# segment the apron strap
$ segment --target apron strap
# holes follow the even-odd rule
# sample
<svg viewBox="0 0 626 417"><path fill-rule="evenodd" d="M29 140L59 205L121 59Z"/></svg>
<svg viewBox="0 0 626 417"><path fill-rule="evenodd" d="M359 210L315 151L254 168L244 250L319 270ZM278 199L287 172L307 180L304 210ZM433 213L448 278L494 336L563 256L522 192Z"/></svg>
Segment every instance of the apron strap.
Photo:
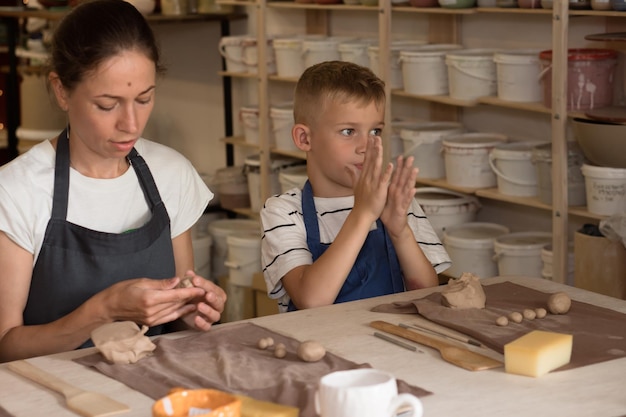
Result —
<svg viewBox="0 0 626 417"><path fill-rule="evenodd" d="M55 160L55 168L53 202L51 217L53 219L65 220L67 216L68 204L69 180L70 163L69 152L69 142L66 128L61 133L58 138Z"/></svg>
<svg viewBox="0 0 626 417"><path fill-rule="evenodd" d="M309 249L312 253L314 261L321 256L322 251L318 250L320 246L320 235L316 209L313 196L312 187L308 179L303 188L301 199L302 203L303 216L307 234L307 244Z"/></svg>
<svg viewBox="0 0 626 417"><path fill-rule="evenodd" d="M127 158L134 169L142 185L142 190L152 212L158 204L162 204L161 197L153 177L143 157L138 153L134 147Z"/></svg>

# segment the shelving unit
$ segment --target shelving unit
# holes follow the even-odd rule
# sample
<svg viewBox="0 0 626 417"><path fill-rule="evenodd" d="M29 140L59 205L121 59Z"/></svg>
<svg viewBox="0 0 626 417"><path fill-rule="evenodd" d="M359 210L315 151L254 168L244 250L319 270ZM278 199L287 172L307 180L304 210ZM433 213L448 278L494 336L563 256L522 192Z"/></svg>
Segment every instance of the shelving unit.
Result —
<svg viewBox="0 0 626 417"><path fill-rule="evenodd" d="M301 10L305 15L305 34L316 34L331 35L330 13L359 12L377 14L378 27L379 59L381 63L380 76L387 81L391 76L391 58L392 22L396 13L410 14L428 18L428 43L454 43L463 44L461 37L463 19L469 16L490 15L545 16L545 24L551 27L552 38L549 45L553 51L552 108L547 108L541 103L517 103L504 101L495 97L485 97L472 101L457 100L447 96L418 96L386 87L387 99L386 124L390 126L392 102L397 98L427 102L431 120L460 120L463 110L485 106L535 114L539 117L545 117L551 128L553 172L553 205L544 204L535 197L522 198L503 195L495 189L470 189L452 186L444 180L432 180L418 179L420 185L434 186L475 195L484 200L494 201L551 212L553 243L553 280L564 284L568 271L568 231L570 216L598 220L603 217L588 212L585 207L568 207L567 142L566 132L568 119L574 117L584 117L582 113L568 112L566 106L567 73L568 69L567 54L570 16L604 17L606 31L618 31L626 22L626 13L613 11L569 10L567 0L554 0L554 9L488 8L456 9L435 8L395 7L388 1L380 1L379 6L368 6L339 4L327 5L261 0L244 2L229 0L223 0L219 3L245 5L254 8L257 14L256 34L259 62L265 63L268 59L266 43L268 33L266 22L268 10ZM261 174L263 178L262 196L268 196L268 168L270 155L274 153L297 157L304 156L271 149L269 143L269 111L270 83L295 83L297 79L268 75L266 65L260 65L256 77L259 101L260 131ZM235 143L238 139L228 137L227 142ZM390 136L387 128L385 136Z"/></svg>
<svg viewBox="0 0 626 417"><path fill-rule="evenodd" d="M7 72L6 98L7 102L7 125L6 131L8 148L11 158L18 155L18 140L16 132L20 122L18 62L16 55L21 27L26 18L39 18L51 21L59 21L68 11L66 10L31 9L19 7L0 7L0 23L6 25L7 31L7 44L9 61L8 68L2 70ZM246 15L240 12L231 13L193 14L174 16L169 16L157 14L152 14L145 17L152 24L161 24L181 22L219 22L222 36L230 34L230 22L245 19ZM224 93L226 108L230 108L230 88L226 81ZM232 116L226 112L226 126L232 126Z"/></svg>

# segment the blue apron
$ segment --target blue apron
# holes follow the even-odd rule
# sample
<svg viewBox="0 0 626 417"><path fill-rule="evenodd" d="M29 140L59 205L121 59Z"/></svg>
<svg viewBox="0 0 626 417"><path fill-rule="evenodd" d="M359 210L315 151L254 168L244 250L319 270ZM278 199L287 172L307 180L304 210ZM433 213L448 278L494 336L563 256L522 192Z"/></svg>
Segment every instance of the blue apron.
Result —
<svg viewBox="0 0 626 417"><path fill-rule="evenodd" d="M151 218L146 224L134 230L119 234L91 230L67 221L70 164L69 157L69 142L66 129L59 136L57 144L52 214L47 226L41 251L34 266L29 294L23 317L25 326L49 323L70 313L92 296L118 282L134 278L146 277L163 279L175 276L175 264L170 229L170 219L147 164L133 147L128 158L138 177L142 189L151 211ZM148 334L159 334L163 326L157 326L149 330ZM91 345L89 340L82 347Z"/></svg>
<svg viewBox="0 0 626 417"><path fill-rule="evenodd" d="M395 249L380 219L376 220L377 228L369 232L361 250L334 303L339 303L401 292L405 290L403 277ZM302 192L302 207L305 226L307 234L307 245L312 254L313 262L317 260L329 246L320 242L319 224L311 186L307 180ZM287 311L297 310L291 299Z"/></svg>

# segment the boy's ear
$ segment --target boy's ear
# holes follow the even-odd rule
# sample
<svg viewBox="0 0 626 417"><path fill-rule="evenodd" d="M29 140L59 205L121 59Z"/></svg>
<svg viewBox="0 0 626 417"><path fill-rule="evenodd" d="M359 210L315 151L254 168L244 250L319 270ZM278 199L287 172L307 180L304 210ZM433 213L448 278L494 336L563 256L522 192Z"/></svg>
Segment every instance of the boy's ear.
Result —
<svg viewBox="0 0 626 417"><path fill-rule="evenodd" d="M311 146L310 141L310 128L303 124L295 124L292 129L292 138L294 143L297 148L301 150L306 152L310 150Z"/></svg>

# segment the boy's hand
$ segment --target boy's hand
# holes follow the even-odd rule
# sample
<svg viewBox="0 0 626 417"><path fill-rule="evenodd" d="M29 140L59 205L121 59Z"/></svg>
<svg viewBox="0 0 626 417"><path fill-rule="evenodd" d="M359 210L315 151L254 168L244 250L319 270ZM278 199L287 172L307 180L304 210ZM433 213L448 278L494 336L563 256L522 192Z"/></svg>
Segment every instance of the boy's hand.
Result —
<svg viewBox="0 0 626 417"><path fill-rule="evenodd" d="M399 236L407 225L407 211L416 192L415 182L418 174L418 169L413 166L414 157L412 156L404 160L403 156L398 156L397 161L396 168L391 178L388 189L386 203L380 216L381 220L391 235Z"/></svg>
<svg viewBox="0 0 626 417"><path fill-rule="evenodd" d="M385 206L387 200L388 184L392 174L393 167L390 163L383 171L383 158L382 139L377 136L373 137L369 137L366 149L362 168L360 172L350 171L352 177L354 190L354 203L353 212L370 214L372 218L372 222L379 218Z"/></svg>

